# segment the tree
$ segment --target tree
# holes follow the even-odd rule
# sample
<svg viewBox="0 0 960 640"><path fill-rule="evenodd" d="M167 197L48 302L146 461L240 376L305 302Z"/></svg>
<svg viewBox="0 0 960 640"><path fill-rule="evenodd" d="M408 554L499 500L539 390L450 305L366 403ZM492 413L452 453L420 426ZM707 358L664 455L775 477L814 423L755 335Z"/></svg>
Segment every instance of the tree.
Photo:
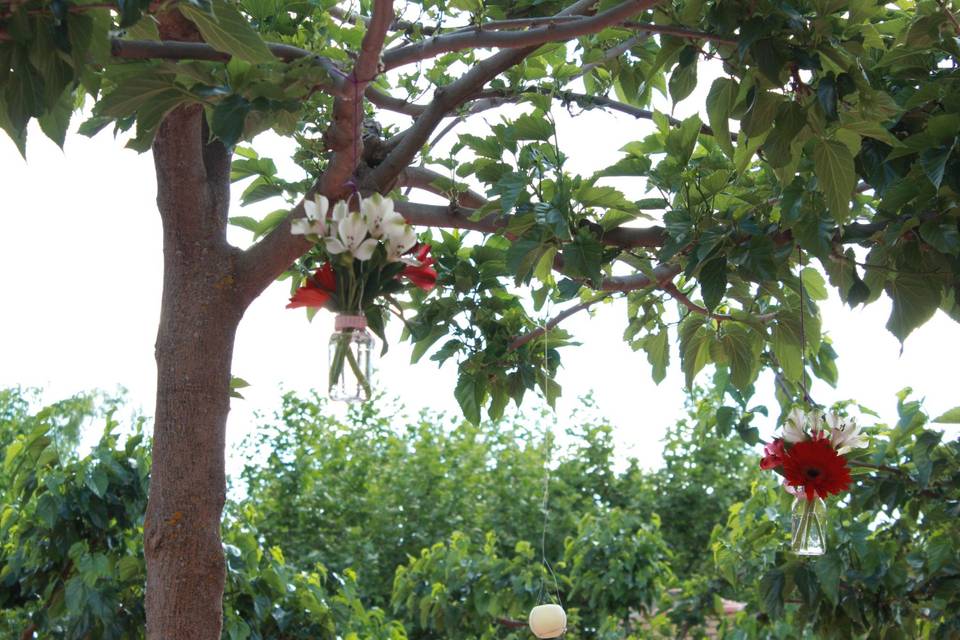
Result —
<svg viewBox="0 0 960 640"><path fill-rule="evenodd" d="M45 133L62 144L72 108L88 94L95 103L84 133L115 123L121 130L137 125L131 147L153 151L163 229L164 289L157 345L158 383L150 494L145 525L147 627L150 638L216 638L220 633L225 564L219 531L224 495L224 433L230 395L230 362L235 331L249 303L311 247L290 231L290 221L304 215L301 196L390 193L404 186L443 194L449 207L406 202L397 207L412 224L485 232L481 240L455 231L421 236L434 244L441 273L439 295L412 297L406 331L420 355L446 336L434 359L459 359L458 399L468 420L479 422L483 406L495 417L536 387L551 400L560 391L551 378L568 337L555 323L612 295L629 299L627 343L648 353L655 379L663 378L671 339L677 339L688 384L710 362L722 369L744 405L760 369L774 370L783 406L805 395L809 374L834 382L833 350L821 334L815 301L825 296L825 283L813 267L803 269L804 291L790 269L816 258L843 300L855 306L887 294L894 304L888 327L901 340L940 309L958 319L957 135L957 19L946 1L924 0L902 9L862 2L663 2L659 0L402 4L373 0L354 14L332 4L214 0L86 2L29 0L0 8L0 126L24 150L27 122L36 117ZM569 173L550 115L554 101L571 107L612 109L654 122L651 134L626 143L621 160L583 176ZM246 201L282 193L298 205L263 220L238 219L260 238L244 250L225 242L231 178L256 175ZM516 102L529 111L493 127L490 136L461 135L450 158L432 158L428 146L442 123ZM293 138L307 181L283 182L268 160L235 145L270 127ZM721 65L706 104L709 124L647 110L654 90L666 92L675 105L691 95L705 60ZM542 330L522 302L529 296L538 312L546 300L572 303ZM630 177L658 196L633 201L604 181L613 175ZM384 109L409 115L413 123L400 131L372 125ZM448 179L430 165L475 178L469 185ZM685 316L675 331L669 324L671 299ZM649 211L656 213L661 225L635 226Z"/></svg>
<svg viewBox="0 0 960 640"><path fill-rule="evenodd" d="M898 423L871 427L872 454L857 462L859 475L848 497L830 502L828 555L806 561L784 552L789 535L789 498L769 472L758 475L758 459L703 418L716 408L717 396L697 390L688 415L668 437L671 466L643 474L633 464L618 472L603 422L581 415L565 446L555 446L547 540L542 551L543 437L523 427L524 419L454 428L459 424L429 414L388 428L371 404L338 423L327 417L322 400L287 395L274 421L246 445L252 457L228 506L224 537L227 565L223 637L233 640L268 638L520 638L528 635L523 618L534 602L560 594L570 616L569 638L631 640L637 637L700 637L710 628L729 638L854 637L954 637L959 624L956 587L960 563L955 530L960 441L945 442L907 390L900 395ZM127 427L115 419L116 400L96 408L85 395L30 412L23 392L0 390L0 458L0 633L10 637L137 639L144 637L142 525L148 482L149 453L140 418ZM61 426L79 418L103 434L86 455L55 441ZM721 597L739 601L743 610L728 620ZM700 478L715 491L695 496L687 480ZM651 484L656 486L663 522L649 506ZM689 561L696 550L705 561Z"/></svg>

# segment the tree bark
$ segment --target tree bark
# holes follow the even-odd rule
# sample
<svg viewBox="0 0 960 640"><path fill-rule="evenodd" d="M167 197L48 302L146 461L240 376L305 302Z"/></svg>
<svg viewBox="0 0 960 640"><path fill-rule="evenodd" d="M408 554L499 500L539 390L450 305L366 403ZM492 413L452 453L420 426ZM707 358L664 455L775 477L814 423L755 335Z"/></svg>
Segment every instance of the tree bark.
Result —
<svg viewBox="0 0 960 640"><path fill-rule="evenodd" d="M233 342L243 308L234 289L234 267L237 251L227 244L225 234L229 201L229 152L218 142L210 142L201 107L179 107L162 123L153 147L158 187L157 201L163 224L164 273L161 315L156 346L158 374L150 491L144 530L147 571L146 611L149 640L218 640L221 634L225 563L221 544L220 527L225 494L224 448Z"/></svg>

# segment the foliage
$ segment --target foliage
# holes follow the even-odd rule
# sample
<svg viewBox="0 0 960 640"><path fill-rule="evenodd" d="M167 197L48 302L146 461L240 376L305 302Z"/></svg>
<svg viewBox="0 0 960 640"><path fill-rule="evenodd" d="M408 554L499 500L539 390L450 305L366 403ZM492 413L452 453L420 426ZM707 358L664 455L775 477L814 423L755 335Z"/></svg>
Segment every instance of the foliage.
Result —
<svg viewBox="0 0 960 640"><path fill-rule="evenodd" d="M521 638L526 610L536 602L560 597L570 616L570 638L694 637L719 623L721 637L738 638L849 637L951 638L957 634L960 555L954 523L960 498L960 441L942 442L942 432L930 428L919 402L900 394L898 424L870 428L871 446L849 497L829 504L828 555L804 561L786 553L791 498L757 467L757 458L717 430L718 394L696 391L687 416L667 435L667 467L645 474L633 463L618 472L608 426L590 420L591 404L563 446L553 443L548 536L541 554L544 442L542 432L523 428L523 421L452 427L440 417L427 415L407 426L392 425L367 404L341 424L328 417L320 400L287 395L277 418L259 437L276 438L277 448L247 464L223 534L228 568L224 615L224 639L278 638ZM84 395L31 412L34 395L10 388L0 393L3 451L0 568L0 633L14 638L29 629L39 637L136 639L143 636L142 592L145 576L141 539L149 460L142 438L142 418L123 428L115 420L119 401ZM101 438L86 454L56 450L56 430L77 422L104 422ZM727 618L721 597L745 602L745 610ZM253 438L246 449L253 456L261 440Z"/></svg>
<svg viewBox="0 0 960 640"><path fill-rule="evenodd" d="M726 528L717 527L712 544L720 576L748 601L749 607L734 624L756 629L757 635L768 621L787 620L795 632L802 627L821 638L879 637L886 638L950 638L960 633L960 619L957 615L960 580L960 555L955 521L960 503L960 440L941 444L943 432L929 429L919 401L909 399L909 389L899 393L899 421L893 426L878 425L871 430L871 454L858 470L862 472L847 498L830 501L827 533L829 554L808 561L785 553L785 532L789 532L790 495L769 484L756 483L749 498L731 508Z"/></svg>
<svg viewBox="0 0 960 640"><path fill-rule="evenodd" d="M94 407L93 396L81 395L43 408L33 415L29 411L33 396L16 388L0 391L0 440L5 443L0 480L0 633L3 637L88 638L135 640L144 637L143 593L145 581L142 524L147 495L149 456L143 441L143 419L137 419L129 428L121 428L114 416L119 401L106 399L103 410ZM254 640L270 638L379 638L403 640L403 628L379 610L365 606L358 596L355 574L331 575L319 563L308 572L288 565L278 548L262 548L255 533L234 527L226 531L225 542L228 564L224 635L229 640ZM81 457L72 449L62 456L57 450L56 437L65 424L68 434L72 423L94 419L104 420L102 436L87 455ZM125 439L116 434L126 430Z"/></svg>
<svg viewBox="0 0 960 640"><path fill-rule="evenodd" d="M362 141L354 141L355 184L384 193L395 190L394 176L417 157L436 178L418 186L456 201L472 187L486 194L456 225L497 232L482 238L455 230L423 237L434 243L442 288L437 296L412 295L404 329L418 359L456 360L460 377L455 392L467 419L500 418L510 400L519 405L529 390L554 400L560 347L573 343L561 328L517 347L514 340L537 327L546 305L594 299L594 290L621 292L629 301L625 341L648 354L655 380L662 379L670 358L668 344L677 340L688 385L710 364L728 372L731 385L747 396L761 369L776 373L781 407L790 407L811 375L836 383L835 353L821 329L816 304L831 287L851 306L873 302L885 293L893 303L887 327L901 342L939 309L960 320L958 301L960 158L957 153L960 123L959 22L943 0L890 4L809 0L794 3L699 0L642 3L635 14L599 27L519 52L515 63L461 91L441 115L459 116L515 102L524 109L490 123L488 132L461 134L448 153L435 152L426 142L401 150L404 134L384 110L428 107L423 99L462 80L462 70L477 65L483 29L459 31L463 24L542 17L566 8L565 2L408 2L396 7L402 17L389 30L383 73L373 79ZM348 76L372 17L368 2L356 20L330 1L320 3L184 0L173 4L118 0L116 5L65 0L31 0L5 4L0 17L0 125L23 150L27 123L35 117L47 135L62 144L73 108L91 99L94 114L80 129L90 135L112 123L120 131L137 128L130 147L147 150L164 115L181 105L202 105L211 135L235 151L232 180L251 180L240 198L246 204L279 197L292 204L329 168L328 143L354 134L339 130L332 95ZM570 170L571 141L558 139L553 113L556 101L570 110L611 109L653 121L645 130L625 128L622 158L579 174ZM291 139L305 177L289 179L247 143L269 128ZM207 44L204 55L153 50L174 4ZM704 115L678 119L651 107L655 91L670 99L671 111L709 81ZM232 221L261 238L287 216L285 207L259 219L236 214ZM498 30L505 49L520 50L511 40L534 32ZM804 293L793 270L807 259L817 263L803 270ZM674 297L684 318L672 327ZM636 224L648 218L660 224L639 231ZM602 12L631 6L602 2Z"/></svg>
<svg viewBox="0 0 960 640"><path fill-rule="evenodd" d="M107 402L102 437L87 456L79 458L71 446L62 454L57 441L72 440L77 436L77 422L96 416L91 396L78 396L27 415L28 397L8 388L0 398L0 412L5 418L0 439L7 441L0 483L2 493L0 567L0 628L11 638L31 627L45 637L81 638L90 635L103 639L140 637L143 624L143 595L144 575L141 528L147 488L148 457L142 445L142 421L136 422L122 446L114 432L120 427L113 416L117 403Z"/></svg>
<svg viewBox="0 0 960 640"><path fill-rule="evenodd" d="M299 565L321 561L337 573L351 567L359 571L369 599L382 605L389 602L395 568L458 530L476 542L494 530L499 553L511 553L518 543L539 541L543 522L541 506L547 445L539 432L524 426L524 420L479 426L464 422L455 429L443 417L425 413L403 427L389 422L390 409L376 409L374 402L352 412L346 425L329 416L325 401L315 396L303 398L287 393L276 422L247 441L248 463L241 474L243 494L257 498L233 504L233 518L248 524ZM610 425L585 422L568 434L572 441L559 458L550 485L550 539L547 546L548 557L562 557L564 537L575 533L579 517L616 493Z"/></svg>
<svg viewBox="0 0 960 640"><path fill-rule="evenodd" d="M664 443L664 467L648 473L634 465L626 473L627 482L636 483L624 508L647 515L660 514L664 536L673 551L672 568L683 578L711 574L713 561L704 551L708 547L715 523L725 520L728 507L749 497L751 481L759 477L756 457L744 447L740 439L730 437L732 427L717 418L729 413L729 409L718 407L717 395L694 388L688 399L688 417L679 420L668 428Z"/></svg>

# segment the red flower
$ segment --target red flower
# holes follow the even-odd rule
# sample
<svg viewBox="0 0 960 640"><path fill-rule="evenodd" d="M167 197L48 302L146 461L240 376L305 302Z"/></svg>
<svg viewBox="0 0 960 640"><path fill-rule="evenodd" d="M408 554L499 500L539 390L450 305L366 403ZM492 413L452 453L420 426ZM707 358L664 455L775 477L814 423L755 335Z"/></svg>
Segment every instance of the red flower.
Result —
<svg viewBox="0 0 960 640"><path fill-rule="evenodd" d="M420 246L415 258L415 264L408 264L405 268L401 275L409 279L417 287L425 291L430 291L435 285L437 278L437 271L431 267L435 263L434 259L428 256L431 247L428 243Z"/></svg>
<svg viewBox="0 0 960 640"><path fill-rule="evenodd" d="M794 487L802 487L808 500L812 500L815 494L822 498L847 490L851 483L851 476L845 459L836 452L827 439L817 439L797 443L788 451L783 461L783 469L787 484Z"/></svg>
<svg viewBox="0 0 960 640"><path fill-rule="evenodd" d="M305 285L297 289L285 308L312 307L322 308L336 292L336 278L331 263L326 262L317 270L312 278L308 278Z"/></svg>
<svg viewBox="0 0 960 640"><path fill-rule="evenodd" d="M787 454L784 446L784 442L782 438L777 438L772 443L764 445L764 456L761 460L760 465L761 469L768 470L781 466Z"/></svg>

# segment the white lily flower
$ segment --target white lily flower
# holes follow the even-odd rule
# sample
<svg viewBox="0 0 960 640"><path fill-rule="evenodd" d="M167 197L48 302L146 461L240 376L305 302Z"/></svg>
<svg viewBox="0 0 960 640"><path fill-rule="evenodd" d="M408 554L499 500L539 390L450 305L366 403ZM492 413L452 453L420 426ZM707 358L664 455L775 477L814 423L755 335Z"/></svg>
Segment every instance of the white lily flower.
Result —
<svg viewBox="0 0 960 640"><path fill-rule="evenodd" d="M326 233L326 218L329 207L329 201L324 195L317 195L315 200L305 200L304 205L305 217L296 219L291 222L291 233L295 235L307 235L311 234L322 236Z"/></svg>
<svg viewBox="0 0 960 640"><path fill-rule="evenodd" d="M361 261L370 259L378 243L375 239L367 238L367 226L360 212L352 212L338 222L336 236L326 238L326 250L333 255L348 252L355 258Z"/></svg>
<svg viewBox="0 0 960 640"><path fill-rule="evenodd" d="M338 222L344 219L348 215L349 211L348 205L346 201L341 200L336 203L333 208L332 215L332 219Z"/></svg>
<svg viewBox="0 0 960 640"><path fill-rule="evenodd" d="M412 248L417 243L417 235L411 225L405 224L400 233L396 233L388 236L386 245L388 261L394 262L401 260L401 256Z"/></svg>
<svg viewBox="0 0 960 640"><path fill-rule="evenodd" d="M789 414L783 428L783 434L784 440L791 443L795 443L807 440L808 436L805 428L807 421L807 417L802 410L798 408L794 408Z"/></svg>
<svg viewBox="0 0 960 640"><path fill-rule="evenodd" d="M401 227L407 223L400 214L393 210L393 200L382 197L378 192L360 201L360 211L367 222L367 227L374 238L379 238L400 232L397 227Z"/></svg>
<svg viewBox="0 0 960 640"><path fill-rule="evenodd" d="M846 422L836 414L832 413L826 418L830 427L830 435L831 443L839 454L843 455L853 449L867 446L867 438L861 433L861 429L853 417Z"/></svg>

